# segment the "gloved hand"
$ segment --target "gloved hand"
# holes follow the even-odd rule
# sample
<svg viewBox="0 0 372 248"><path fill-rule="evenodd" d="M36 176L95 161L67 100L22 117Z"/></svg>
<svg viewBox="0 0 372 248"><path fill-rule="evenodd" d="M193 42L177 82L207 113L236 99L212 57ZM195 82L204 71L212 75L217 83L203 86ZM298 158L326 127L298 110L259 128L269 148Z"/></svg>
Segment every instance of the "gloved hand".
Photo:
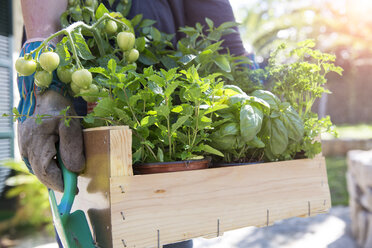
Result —
<svg viewBox="0 0 372 248"><path fill-rule="evenodd" d="M81 172L85 165L85 159L83 153L83 140L81 127L79 119L71 119L69 128L65 125L63 119L59 117L60 111L70 106L66 114L71 116L76 114L71 101L67 95L67 88L63 83L59 82L54 71L54 76L52 84L46 91L42 92L34 85L34 80L33 75L29 76L20 76L17 78L21 98L18 109L19 113L23 115L27 115L34 118L21 117L18 123L18 144L22 158L31 171L36 175L39 180L49 188L63 192L63 183L61 171L58 167L55 159L56 153L56 143L59 142L59 150L62 161L67 169L74 172ZM26 44L22 51L21 56L26 52L30 52L38 46L40 42ZM36 124L35 117L38 115L51 115L52 117L44 118L41 124Z"/></svg>

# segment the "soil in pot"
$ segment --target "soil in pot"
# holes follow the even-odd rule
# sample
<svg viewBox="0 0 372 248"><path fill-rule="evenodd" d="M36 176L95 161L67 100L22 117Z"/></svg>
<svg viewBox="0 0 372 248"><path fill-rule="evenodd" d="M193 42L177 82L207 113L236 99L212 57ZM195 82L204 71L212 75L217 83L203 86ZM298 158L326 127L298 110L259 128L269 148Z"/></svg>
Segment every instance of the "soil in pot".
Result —
<svg viewBox="0 0 372 248"><path fill-rule="evenodd" d="M188 160L184 161L166 162L148 163L135 165L133 166L134 174L138 175L141 174L149 174L164 173L171 172L184 171L193 170L206 169L208 168L210 163L210 159L204 159L202 160Z"/></svg>

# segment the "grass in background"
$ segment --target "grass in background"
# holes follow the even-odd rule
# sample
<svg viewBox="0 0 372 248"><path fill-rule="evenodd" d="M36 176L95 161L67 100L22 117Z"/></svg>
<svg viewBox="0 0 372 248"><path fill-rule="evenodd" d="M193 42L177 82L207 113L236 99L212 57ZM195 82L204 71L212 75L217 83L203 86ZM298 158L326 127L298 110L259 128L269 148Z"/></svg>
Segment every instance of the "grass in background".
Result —
<svg viewBox="0 0 372 248"><path fill-rule="evenodd" d="M335 127L335 128L339 135L339 138L344 138L365 139L371 139L372 137L372 124L360 124L358 125L340 125ZM322 139L333 139L334 137L333 135L326 133L322 135Z"/></svg>
<svg viewBox="0 0 372 248"><path fill-rule="evenodd" d="M326 160L328 177L328 181L331 193L332 202L332 206L341 205L348 206L348 194L345 174L347 170L347 163L345 157L327 157Z"/></svg>

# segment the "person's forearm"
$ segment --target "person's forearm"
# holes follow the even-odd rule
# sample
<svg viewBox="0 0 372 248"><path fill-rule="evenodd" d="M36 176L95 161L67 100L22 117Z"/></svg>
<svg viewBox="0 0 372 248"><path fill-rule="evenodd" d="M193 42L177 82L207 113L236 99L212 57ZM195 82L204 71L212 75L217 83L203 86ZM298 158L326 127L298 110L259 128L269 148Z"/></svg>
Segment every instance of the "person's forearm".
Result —
<svg viewBox="0 0 372 248"><path fill-rule="evenodd" d="M27 39L27 40L34 39L41 39L46 38L60 29L60 17L63 12L67 9L67 0L21 0L22 10Z"/></svg>

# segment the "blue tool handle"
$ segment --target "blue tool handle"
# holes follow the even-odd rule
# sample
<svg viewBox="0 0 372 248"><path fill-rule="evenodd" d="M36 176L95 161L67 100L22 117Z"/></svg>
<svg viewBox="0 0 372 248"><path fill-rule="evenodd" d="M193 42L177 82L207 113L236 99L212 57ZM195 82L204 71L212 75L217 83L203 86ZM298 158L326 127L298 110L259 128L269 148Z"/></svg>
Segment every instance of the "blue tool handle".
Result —
<svg viewBox="0 0 372 248"><path fill-rule="evenodd" d="M64 184L64 191L63 196L59 205L58 206L59 213L62 215L69 214L71 210L75 197L77 190L77 174L68 170L67 170L62 161L61 157L59 153L59 148L57 144L57 159L59 164L62 171L63 178Z"/></svg>

